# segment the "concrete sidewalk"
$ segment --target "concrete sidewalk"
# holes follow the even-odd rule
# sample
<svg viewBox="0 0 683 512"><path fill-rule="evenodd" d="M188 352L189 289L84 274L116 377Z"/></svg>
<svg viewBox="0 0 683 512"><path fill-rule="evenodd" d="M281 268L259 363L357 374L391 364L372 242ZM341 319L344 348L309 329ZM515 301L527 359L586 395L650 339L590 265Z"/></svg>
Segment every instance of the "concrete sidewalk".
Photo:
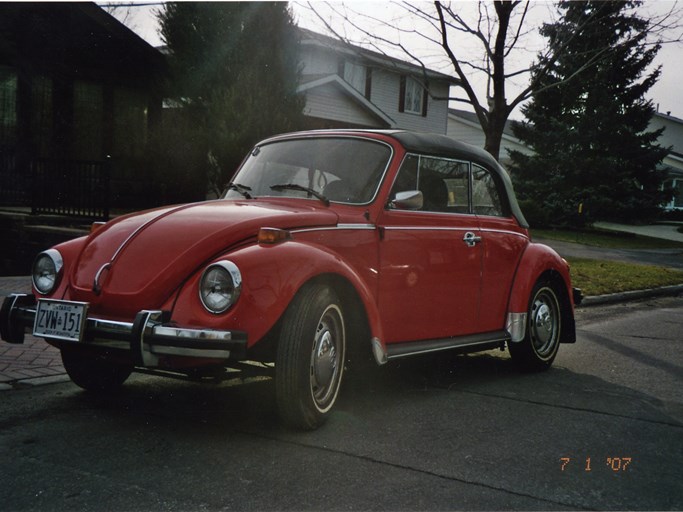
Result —
<svg viewBox="0 0 683 512"><path fill-rule="evenodd" d="M594 225L595 228L628 233L679 242L683 242L683 233L678 232L678 228L683 226L683 223L667 223L647 225L638 226L606 222L596 222Z"/></svg>

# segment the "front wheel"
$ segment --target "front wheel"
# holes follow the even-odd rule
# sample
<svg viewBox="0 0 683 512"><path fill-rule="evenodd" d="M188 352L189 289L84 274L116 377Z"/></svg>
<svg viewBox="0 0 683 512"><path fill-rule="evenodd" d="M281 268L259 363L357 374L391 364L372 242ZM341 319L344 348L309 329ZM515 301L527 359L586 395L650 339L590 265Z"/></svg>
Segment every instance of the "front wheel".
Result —
<svg viewBox="0 0 683 512"><path fill-rule="evenodd" d="M309 430L315 429L325 422L337 398L343 376L346 347L346 331L343 311L337 295L327 286L311 285L303 289L294 299L284 316L277 353L275 374L277 403L282 419L291 427Z"/></svg>
<svg viewBox="0 0 683 512"><path fill-rule="evenodd" d="M520 342L509 342L509 348L512 358L524 371L542 371L548 369L552 364L558 351L562 325L560 305L556 292L550 283L539 281L534 287L528 309L525 339Z"/></svg>
<svg viewBox="0 0 683 512"><path fill-rule="evenodd" d="M72 381L81 388L94 392L108 392L118 389L132 373L132 366L113 362L93 354L65 348L60 351L64 368Z"/></svg>

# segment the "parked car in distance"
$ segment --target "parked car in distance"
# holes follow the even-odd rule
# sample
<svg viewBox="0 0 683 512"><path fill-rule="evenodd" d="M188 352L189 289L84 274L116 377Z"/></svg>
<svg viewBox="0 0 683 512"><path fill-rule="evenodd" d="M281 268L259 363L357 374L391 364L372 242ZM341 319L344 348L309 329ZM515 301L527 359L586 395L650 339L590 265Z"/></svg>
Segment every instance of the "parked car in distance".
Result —
<svg viewBox="0 0 683 512"><path fill-rule="evenodd" d="M337 399L349 356L366 354L379 365L413 355L445 350L480 351L507 346L513 360L526 370L545 370L552 364L560 344L575 342L574 304L578 296L571 286L568 264L547 246L532 243L506 171L486 152L443 136L399 131L338 130L301 132L274 137L257 144L246 158L221 199L155 209L94 224L90 234L41 252L33 266L33 294L12 294L4 300L0 314L1 338L11 343L21 343L27 330L60 349L65 369L76 384L90 391L105 391L121 386L134 369L190 377L221 375L224 368L261 368L273 376L279 413L289 427L315 429L328 418Z"/></svg>

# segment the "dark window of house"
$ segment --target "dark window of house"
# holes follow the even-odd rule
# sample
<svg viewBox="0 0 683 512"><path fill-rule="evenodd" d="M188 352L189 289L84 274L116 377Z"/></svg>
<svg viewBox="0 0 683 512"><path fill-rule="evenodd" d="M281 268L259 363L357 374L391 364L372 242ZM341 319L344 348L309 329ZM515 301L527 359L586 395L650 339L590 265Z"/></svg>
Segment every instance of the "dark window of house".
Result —
<svg viewBox="0 0 683 512"><path fill-rule="evenodd" d="M412 77L401 76L400 80L399 99L399 112L403 112L425 116L427 115L428 96L427 91L419 81Z"/></svg>
<svg viewBox="0 0 683 512"><path fill-rule="evenodd" d="M104 112L103 87L99 84L81 81L75 81L74 86L74 150L75 158L85 160L100 160L103 156L103 126Z"/></svg>
<svg viewBox="0 0 683 512"><path fill-rule="evenodd" d="M0 66L0 148L3 146L12 146L16 143L17 117L16 103L17 99L17 76L16 71L12 68Z"/></svg>
<svg viewBox="0 0 683 512"><path fill-rule="evenodd" d="M132 89L122 88L116 88L114 92L114 153L118 156L141 156L146 146L147 136L148 108L146 96L141 92Z"/></svg>
<svg viewBox="0 0 683 512"><path fill-rule="evenodd" d="M666 182L665 181L665 185L673 188L674 195L673 200L669 203L669 207L677 208L678 209L683 208L683 179L674 179Z"/></svg>
<svg viewBox="0 0 683 512"><path fill-rule="evenodd" d="M33 149L36 155L40 157L45 157L50 156L52 145L53 123L53 94L52 79L42 76L37 76L32 79L31 94L31 132L33 143Z"/></svg>

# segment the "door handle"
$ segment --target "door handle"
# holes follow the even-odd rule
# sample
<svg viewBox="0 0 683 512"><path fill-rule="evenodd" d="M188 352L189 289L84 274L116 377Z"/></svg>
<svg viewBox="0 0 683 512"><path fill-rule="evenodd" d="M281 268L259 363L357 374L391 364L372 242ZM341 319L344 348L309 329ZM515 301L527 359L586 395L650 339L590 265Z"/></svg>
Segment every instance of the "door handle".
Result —
<svg viewBox="0 0 683 512"><path fill-rule="evenodd" d="M468 247L474 247L476 244L481 242L481 237L474 234L476 233L469 231L464 234L463 240Z"/></svg>

